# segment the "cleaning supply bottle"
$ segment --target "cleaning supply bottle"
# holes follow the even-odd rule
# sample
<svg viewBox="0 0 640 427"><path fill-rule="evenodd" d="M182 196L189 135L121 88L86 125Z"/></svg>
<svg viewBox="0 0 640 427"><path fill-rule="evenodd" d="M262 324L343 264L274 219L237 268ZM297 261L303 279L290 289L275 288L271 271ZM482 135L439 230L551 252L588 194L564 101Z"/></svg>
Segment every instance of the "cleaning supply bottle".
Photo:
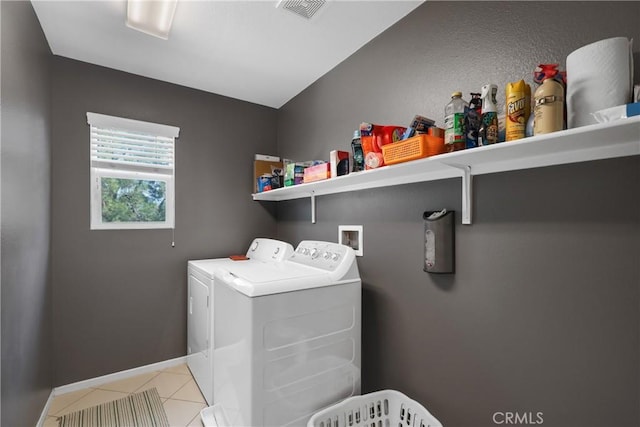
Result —
<svg viewBox="0 0 640 427"><path fill-rule="evenodd" d="M365 169L364 162L364 156L361 141L360 131L359 129L354 132L353 138L351 143L353 160L353 166L352 171L355 172L361 171Z"/></svg>
<svg viewBox="0 0 640 427"><path fill-rule="evenodd" d="M524 82L524 79L514 83L508 83L506 87L506 105L507 109L506 116L506 141L512 141L525 137L525 130L527 121L529 117L531 108L530 104L531 94L531 89L529 85Z"/></svg>
<svg viewBox="0 0 640 427"><path fill-rule="evenodd" d="M557 70L558 64L540 64L534 74L534 81L540 84L534 94L535 103L534 110L534 135L549 133L563 129L564 115L564 92L563 77L561 73Z"/></svg>
<svg viewBox="0 0 640 427"><path fill-rule="evenodd" d="M478 136L478 145L480 146L498 143L498 123L496 99L497 89L497 85L493 84L487 84L482 87L481 92L481 97L483 108L481 123L481 125Z"/></svg>
<svg viewBox="0 0 640 427"><path fill-rule="evenodd" d="M472 98L468 107L465 108L464 124L465 128L466 148L473 148L478 146L478 134L481 123L482 107L481 93L470 93Z"/></svg>
<svg viewBox="0 0 640 427"><path fill-rule="evenodd" d="M462 99L462 92L454 92L450 101L445 107L445 151L448 152L456 151L465 149L466 144L464 124L464 117L465 107L468 107L468 103Z"/></svg>

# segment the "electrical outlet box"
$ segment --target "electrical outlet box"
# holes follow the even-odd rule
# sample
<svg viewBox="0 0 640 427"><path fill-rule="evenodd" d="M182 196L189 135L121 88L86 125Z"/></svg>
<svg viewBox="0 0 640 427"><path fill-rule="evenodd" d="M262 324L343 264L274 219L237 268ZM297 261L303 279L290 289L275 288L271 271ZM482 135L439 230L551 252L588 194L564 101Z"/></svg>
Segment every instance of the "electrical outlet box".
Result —
<svg viewBox="0 0 640 427"><path fill-rule="evenodd" d="M363 225L340 225L338 228L338 243L351 247L355 252L357 256L363 256Z"/></svg>

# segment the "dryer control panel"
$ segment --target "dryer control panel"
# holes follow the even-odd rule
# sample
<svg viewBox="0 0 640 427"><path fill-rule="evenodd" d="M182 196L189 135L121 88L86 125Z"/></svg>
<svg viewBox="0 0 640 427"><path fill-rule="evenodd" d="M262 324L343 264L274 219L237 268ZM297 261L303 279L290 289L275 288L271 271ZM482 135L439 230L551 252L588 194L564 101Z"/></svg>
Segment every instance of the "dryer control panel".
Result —
<svg viewBox="0 0 640 427"><path fill-rule="evenodd" d="M282 261L289 258L293 252L293 246L288 243L276 240L264 238L257 238L252 241L247 252L246 256L251 259L263 261Z"/></svg>
<svg viewBox="0 0 640 427"><path fill-rule="evenodd" d="M301 241L290 260L291 261L328 271L334 271L338 270L340 266L345 265L350 266L354 261L355 254L351 248L337 243L317 241Z"/></svg>

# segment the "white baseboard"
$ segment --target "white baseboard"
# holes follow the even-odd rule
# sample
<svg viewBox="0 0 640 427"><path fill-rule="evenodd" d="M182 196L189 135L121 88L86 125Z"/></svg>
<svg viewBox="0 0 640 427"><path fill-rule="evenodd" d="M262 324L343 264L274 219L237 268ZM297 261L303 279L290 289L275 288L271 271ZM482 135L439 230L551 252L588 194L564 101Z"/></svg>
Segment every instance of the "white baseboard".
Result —
<svg viewBox="0 0 640 427"><path fill-rule="evenodd" d="M50 407L54 397L54 390L52 390L45 405L38 421L36 425L36 427L43 427L45 421Z"/></svg>
<svg viewBox="0 0 640 427"><path fill-rule="evenodd" d="M102 376L69 384L53 388L52 395L57 396L63 394L88 388L95 387L111 382L127 378L146 373L164 369L186 363L187 359L185 355L177 358L139 367Z"/></svg>

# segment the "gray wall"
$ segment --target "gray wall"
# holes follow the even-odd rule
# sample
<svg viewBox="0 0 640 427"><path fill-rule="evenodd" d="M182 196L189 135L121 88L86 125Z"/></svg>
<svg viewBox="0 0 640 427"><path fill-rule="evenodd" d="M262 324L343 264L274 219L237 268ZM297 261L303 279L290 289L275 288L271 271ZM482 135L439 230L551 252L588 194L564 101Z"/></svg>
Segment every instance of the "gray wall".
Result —
<svg viewBox="0 0 640 427"><path fill-rule="evenodd" d="M52 71L52 141L52 272L54 295L55 386L186 355L186 264L189 259L220 257L244 252L254 236L275 236L276 227L273 209L251 202L253 154L258 153L273 154L276 149L276 110L55 56ZM112 230L90 231L89 226L89 129L86 123L86 111L173 125L182 128L176 143L176 213L175 248L171 247L171 230Z"/></svg>
<svg viewBox="0 0 640 427"><path fill-rule="evenodd" d="M363 392L386 388L398 389L424 403L446 426L493 426L494 412L543 413L544 426L639 426L640 238L640 161L637 157L480 176L474 179L474 225L462 226L458 214L456 230L456 275L430 275L422 271L423 243L422 211L446 208L461 212L460 180L415 184L320 197L317 201L317 225L310 224L308 199L277 203L278 237L296 244L300 239L337 239L338 224L364 224L364 257L358 259L363 282ZM487 82L497 83L503 99L505 83L525 77L530 82L533 69L539 62L565 62L566 55L583 45L604 38L623 35L640 41L640 3L634 3L427 2L286 104L278 113L278 149L281 156L302 160L328 157L330 149L347 149L353 131L361 121L403 125L416 114L425 114L443 124L443 109L453 90L476 91Z"/></svg>
<svg viewBox="0 0 640 427"><path fill-rule="evenodd" d="M51 289L49 276L50 202L50 91L49 62L51 54L30 2L1 2L1 54L2 58L1 81L2 105L1 188L1 295L1 366L2 374L1 391L2 410L1 426L34 426L51 391L52 371Z"/></svg>

